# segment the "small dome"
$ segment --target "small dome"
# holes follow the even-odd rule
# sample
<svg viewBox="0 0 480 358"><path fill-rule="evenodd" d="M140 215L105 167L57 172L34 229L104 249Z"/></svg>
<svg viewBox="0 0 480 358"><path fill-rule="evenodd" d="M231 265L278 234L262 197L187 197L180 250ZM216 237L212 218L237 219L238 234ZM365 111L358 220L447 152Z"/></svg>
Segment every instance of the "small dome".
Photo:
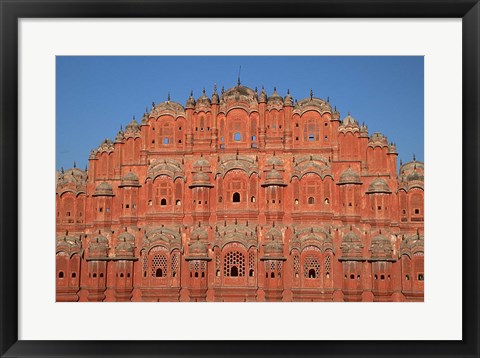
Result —
<svg viewBox="0 0 480 358"><path fill-rule="evenodd" d="M129 186L138 187L140 186L138 177L137 176L134 172L128 172L123 178L120 186L118 187L124 187Z"/></svg>
<svg viewBox="0 0 480 358"><path fill-rule="evenodd" d="M383 178L375 178L369 186L367 192L368 194L379 193L383 193L390 194L391 192L387 183Z"/></svg>
<svg viewBox="0 0 480 358"><path fill-rule="evenodd" d="M196 105L199 106L207 106L207 107L211 105L211 100L209 98L206 94L205 89L203 89L203 93L202 96L198 98Z"/></svg>
<svg viewBox="0 0 480 358"><path fill-rule="evenodd" d="M284 183L283 178L280 172L274 168L267 172L266 176L266 180L264 184L262 184L263 187L273 185L281 186L285 186L288 185Z"/></svg>
<svg viewBox="0 0 480 358"><path fill-rule="evenodd" d="M358 128L358 123L349 113L342 121L342 125L345 126L357 126Z"/></svg>
<svg viewBox="0 0 480 358"><path fill-rule="evenodd" d="M106 182L103 182L99 184L95 189L93 196L114 196L113 190L111 186L111 185Z"/></svg>
<svg viewBox="0 0 480 358"><path fill-rule="evenodd" d="M138 131L140 127L140 125L134 118L130 123L126 125L125 130L126 128L126 132L129 131Z"/></svg>
<svg viewBox="0 0 480 358"><path fill-rule="evenodd" d="M196 240L190 245L189 250L189 254L191 255L195 255L195 256L199 255L203 256L204 255L208 255L208 248L206 244L199 240Z"/></svg>
<svg viewBox="0 0 480 358"><path fill-rule="evenodd" d="M243 101L251 103L253 102L257 102L257 93L253 89L243 86L239 83L237 86L233 87L222 93L221 100L225 102L234 101Z"/></svg>
<svg viewBox="0 0 480 358"><path fill-rule="evenodd" d="M193 167L196 168L201 168L199 167L205 168L209 168L210 166L210 165L209 161L202 157L198 160L194 162Z"/></svg>
<svg viewBox="0 0 480 358"><path fill-rule="evenodd" d="M419 180L417 181L422 181L424 180L424 176L418 172L416 171L413 172L407 176L407 180L410 181Z"/></svg>
<svg viewBox="0 0 480 358"><path fill-rule="evenodd" d="M177 114L181 114L185 112L184 108L180 103L168 100L167 101L160 103L156 105L152 108L152 112L151 115L156 116L160 114L165 111L170 112L176 113Z"/></svg>
<svg viewBox="0 0 480 358"><path fill-rule="evenodd" d="M270 104L282 104L283 106L283 99L277 92L275 87L273 93L268 99L267 103Z"/></svg>
<svg viewBox="0 0 480 358"><path fill-rule="evenodd" d="M291 95L290 96L290 92L291 91L287 90L287 94L284 99L284 105L287 106L292 107L293 105L293 99Z"/></svg>
<svg viewBox="0 0 480 358"><path fill-rule="evenodd" d="M278 241L271 241L267 243L266 242L264 249L265 254L268 255L282 255L283 253L283 244Z"/></svg>
<svg viewBox="0 0 480 358"><path fill-rule="evenodd" d="M372 257L375 258L390 258L393 250L392 247L390 240L386 237L382 235L378 235L372 239L370 250L372 253Z"/></svg>
<svg viewBox="0 0 480 358"><path fill-rule="evenodd" d="M342 241L345 242L357 242L361 241L359 236L352 231L349 231L348 233L343 236Z"/></svg>
<svg viewBox="0 0 480 358"><path fill-rule="evenodd" d="M191 91L190 96L187 100L186 104L186 108L188 109L192 109L195 108L196 102L193 96L193 91Z"/></svg>
<svg viewBox="0 0 480 358"><path fill-rule="evenodd" d="M190 188L199 187L213 187L213 184L211 184L209 176L207 173L201 171L196 173L195 173L192 180L192 184L189 186Z"/></svg>
<svg viewBox="0 0 480 358"><path fill-rule="evenodd" d="M362 184L359 174L349 167L341 174L340 179L338 183L339 185L344 184Z"/></svg>

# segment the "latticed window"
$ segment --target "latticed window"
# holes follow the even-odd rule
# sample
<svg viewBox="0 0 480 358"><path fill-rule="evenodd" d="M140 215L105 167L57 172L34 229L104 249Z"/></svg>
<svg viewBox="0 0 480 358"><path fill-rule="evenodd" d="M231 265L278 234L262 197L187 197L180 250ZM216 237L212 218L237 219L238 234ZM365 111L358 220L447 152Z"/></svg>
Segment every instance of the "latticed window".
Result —
<svg viewBox="0 0 480 358"><path fill-rule="evenodd" d="M179 261L179 256L178 254L174 254L171 258L171 262L172 276L175 277L177 276Z"/></svg>
<svg viewBox="0 0 480 358"><path fill-rule="evenodd" d="M254 276L255 264L255 253L252 251L250 251L249 254L249 260L248 264L249 270L249 276L252 277Z"/></svg>
<svg viewBox="0 0 480 358"><path fill-rule="evenodd" d="M312 255L308 255L305 257L304 266L304 277L307 278L318 278L320 274L320 265L316 256Z"/></svg>
<svg viewBox="0 0 480 358"><path fill-rule="evenodd" d="M295 255L293 259L293 269L295 277L298 277L300 273L300 260L298 255Z"/></svg>
<svg viewBox="0 0 480 358"><path fill-rule="evenodd" d="M224 276L230 277L245 276L245 258L243 254L237 251L231 251L225 256L224 261Z"/></svg>
<svg viewBox="0 0 480 358"><path fill-rule="evenodd" d="M142 265L142 268L144 273L144 277L148 276L147 275L148 267L148 257L146 253L144 253Z"/></svg>
<svg viewBox="0 0 480 358"><path fill-rule="evenodd" d="M324 271L327 278L330 278L331 272L331 259L330 255L327 255L324 259Z"/></svg>
<svg viewBox="0 0 480 358"><path fill-rule="evenodd" d="M153 256L152 261L151 270L152 268L152 277L166 277L167 275L167 259L166 255L157 255Z"/></svg>

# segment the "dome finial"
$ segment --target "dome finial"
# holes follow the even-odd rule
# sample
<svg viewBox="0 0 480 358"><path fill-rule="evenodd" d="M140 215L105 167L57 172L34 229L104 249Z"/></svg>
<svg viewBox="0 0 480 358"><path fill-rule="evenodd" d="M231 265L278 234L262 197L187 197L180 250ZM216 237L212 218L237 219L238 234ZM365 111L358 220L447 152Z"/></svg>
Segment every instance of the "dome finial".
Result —
<svg viewBox="0 0 480 358"><path fill-rule="evenodd" d="M170 92L168 92L167 99L167 101L170 101Z"/></svg>
<svg viewBox="0 0 480 358"><path fill-rule="evenodd" d="M205 86L204 88L203 86L203 91L202 91L205 96L206 93Z"/></svg>
<svg viewBox="0 0 480 358"><path fill-rule="evenodd" d="M237 82L239 87L241 84L240 76L241 70L241 64L239 67L238 77L238 81Z"/></svg>
<svg viewBox="0 0 480 358"><path fill-rule="evenodd" d="M64 169L62 165L61 169L61 173L64 174Z"/></svg>
<svg viewBox="0 0 480 358"><path fill-rule="evenodd" d="M76 161L74 161L73 166L75 169L76 167Z"/></svg>
<svg viewBox="0 0 480 358"><path fill-rule="evenodd" d="M416 157L414 153L413 156L413 161L416 161Z"/></svg>
<svg viewBox="0 0 480 358"><path fill-rule="evenodd" d="M221 91L222 95L223 95L225 91L224 88L224 87L223 85Z"/></svg>
<svg viewBox="0 0 480 358"><path fill-rule="evenodd" d="M217 86L215 82L214 85L214 94L217 94Z"/></svg>
<svg viewBox="0 0 480 358"><path fill-rule="evenodd" d="M287 94L290 95L290 91L291 90L287 89Z"/></svg>
<svg viewBox="0 0 480 358"><path fill-rule="evenodd" d="M274 86L274 93L276 93L276 86Z"/></svg>
<svg viewBox="0 0 480 358"><path fill-rule="evenodd" d="M312 101L313 97L313 89L311 89L310 92L310 98Z"/></svg>
<svg viewBox="0 0 480 358"><path fill-rule="evenodd" d="M327 103L331 102L330 101L329 95L327 98Z"/></svg>
<svg viewBox="0 0 480 358"><path fill-rule="evenodd" d="M191 90L190 95L190 97L193 97L193 90Z"/></svg>

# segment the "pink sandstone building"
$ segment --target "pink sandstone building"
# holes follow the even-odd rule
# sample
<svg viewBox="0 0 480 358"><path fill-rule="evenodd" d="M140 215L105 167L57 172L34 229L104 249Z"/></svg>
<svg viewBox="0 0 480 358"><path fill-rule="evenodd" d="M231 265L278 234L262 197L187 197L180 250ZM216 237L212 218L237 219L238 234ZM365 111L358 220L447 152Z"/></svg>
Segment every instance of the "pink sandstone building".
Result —
<svg viewBox="0 0 480 358"><path fill-rule="evenodd" d="M56 301L424 301L424 164L415 160L397 167L397 148L380 133L369 134L367 127L348 115L344 117L326 100L310 96L296 102L288 92L283 98L275 90L270 94L243 86L239 82L237 86L208 97L205 92L195 100L192 94L184 106L169 99L147 110L140 122L133 120L111 140L106 139L90 153L88 169L74 168L56 173Z"/></svg>

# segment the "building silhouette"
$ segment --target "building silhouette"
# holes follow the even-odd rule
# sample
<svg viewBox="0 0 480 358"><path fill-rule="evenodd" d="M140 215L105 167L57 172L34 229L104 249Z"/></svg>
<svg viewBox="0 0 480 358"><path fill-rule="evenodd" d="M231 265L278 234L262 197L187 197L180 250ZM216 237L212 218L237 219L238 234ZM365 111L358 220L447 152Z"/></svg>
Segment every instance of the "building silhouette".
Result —
<svg viewBox="0 0 480 358"><path fill-rule="evenodd" d="M239 81L237 86L208 97L205 92L195 101L192 93L184 106L171 100L152 105L138 124L134 118L113 140L106 139L90 153L88 169L74 168L56 173L56 301L424 301L424 164L414 160L397 168L396 146L380 133L370 135L366 125L360 125L350 114L341 119L340 114L328 101L313 96L297 101L288 93L283 98L275 89L271 95L243 86Z"/></svg>

